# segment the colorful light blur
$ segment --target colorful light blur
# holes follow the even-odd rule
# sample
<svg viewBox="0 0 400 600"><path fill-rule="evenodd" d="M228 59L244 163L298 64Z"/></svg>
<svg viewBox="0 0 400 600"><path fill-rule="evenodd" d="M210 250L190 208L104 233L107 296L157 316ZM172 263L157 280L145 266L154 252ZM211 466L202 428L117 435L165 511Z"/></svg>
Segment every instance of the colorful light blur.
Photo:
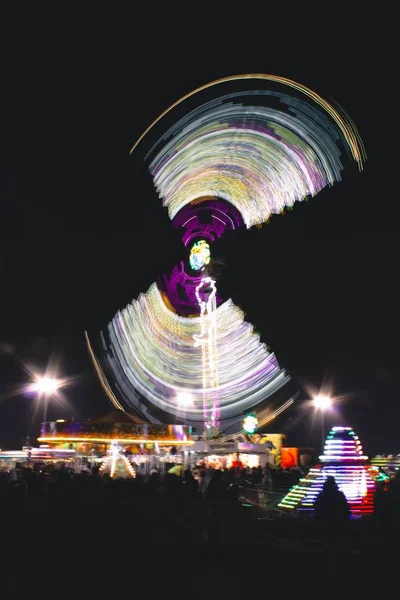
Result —
<svg viewBox="0 0 400 600"><path fill-rule="evenodd" d="M103 461L99 471L100 475L109 475L112 479L117 478L135 478L136 474L129 461L126 456L122 454L122 449L117 440L113 440L110 445L109 454Z"/></svg>
<svg viewBox="0 0 400 600"><path fill-rule="evenodd" d="M125 479L130 478L136 478L136 473L133 468L128 459L124 455L120 454L118 455L112 455L104 459L99 471L100 475L109 475L113 479L121 478Z"/></svg>
<svg viewBox="0 0 400 600"><path fill-rule="evenodd" d="M254 415L247 415L244 420L243 423L243 429L246 433L251 434L255 432L258 426L258 421L256 416Z"/></svg>
<svg viewBox="0 0 400 600"><path fill-rule="evenodd" d="M194 243L190 251L189 262L190 260L190 265L193 270L203 270L210 262L210 248L208 243L204 239Z"/></svg>
<svg viewBox="0 0 400 600"><path fill-rule="evenodd" d="M104 436L104 437L85 435L87 436L42 436L38 438L38 442L53 443L65 442L76 443L86 443L90 442L97 443L110 444L114 442L115 438ZM163 439L157 440L157 444L169 446L178 444L181 445L192 445L194 442L190 440L179 440L175 439ZM142 437L132 438L128 437L119 440L125 444L134 444L149 443L149 439Z"/></svg>
<svg viewBox="0 0 400 600"><path fill-rule="evenodd" d="M167 307L155 283L146 294L142 294L125 309L119 312L110 324L108 330L109 341L112 348L114 374L123 387L125 402L141 412L148 410L147 416L152 419L151 406L157 407L165 413L174 415L187 422L202 422L205 408L203 396L217 398L221 419L239 416L271 395L289 381L289 377L279 366L274 354L269 352L249 323L245 322L243 312L230 300L198 318L181 317ZM193 401L191 405L182 406L180 399L183 394L189 394ZM214 340L216 346L209 347L209 340ZM201 302L201 297L199 288L198 293Z"/></svg>
<svg viewBox="0 0 400 600"><path fill-rule="evenodd" d="M281 508L308 512L313 511L316 498L321 491L324 483L328 476L334 477L339 488L346 496L353 516L360 516L373 513L374 509L373 499L376 488L376 482L379 478L379 472L367 464L368 457L363 454L361 443L351 427L336 426L332 428L327 437L323 455L319 457L322 464L310 469L309 473L295 485L277 506Z"/></svg>
<svg viewBox="0 0 400 600"><path fill-rule="evenodd" d="M157 191L172 220L185 207L203 198L221 198L232 204L240 213L247 228L267 222L272 214L279 213L296 202L315 195L325 187L340 181L343 168L340 149L348 148L341 128L327 118L321 110L302 99L290 97L285 93L262 90L226 95L203 105L180 120L162 138L163 146L151 161L149 167ZM243 103L253 100L255 96L262 98L262 103L252 105ZM277 97L281 103L278 109L264 104L273 104ZM355 132L352 122L346 121L346 128Z"/></svg>
<svg viewBox="0 0 400 600"><path fill-rule="evenodd" d="M244 413L266 401L290 379L244 317L243 312L229 300L223 301L218 295L215 278L209 300L203 297L204 283L201 272L211 261L210 245L217 239L240 228L267 223L270 217L340 181L344 163L342 156L353 158L361 169L366 154L352 121L310 89L286 78L260 74L248 74L229 77L206 84L177 101L150 125L133 146L132 151L163 116L190 96L217 85L256 80L262 85L268 84L270 89L244 89L224 94L191 110L160 137L147 154L146 161L156 189L186 248L190 248L189 269L181 262L115 316L102 336L102 347L118 394L113 392L87 337L90 354L103 387L116 407L133 409L144 418L156 423L164 418L181 419L185 422L197 423L203 419L207 427L216 428L220 422L235 419L240 429ZM184 397L191 397L191 402L181 402Z"/></svg>
<svg viewBox="0 0 400 600"><path fill-rule="evenodd" d="M231 82L237 81L256 80L272 82L278 83L298 91L308 97L317 105L321 106L333 119L345 138L354 159L358 164L361 171L365 157L365 150L358 134L351 122L340 114L340 111L331 105L314 91L297 82L281 76L261 73L247 73L245 74L233 75L218 79L203 85L190 92L182 97L165 110L152 122L140 136L132 147L130 153L132 153L147 134L165 115L187 99L209 88Z"/></svg>
<svg viewBox="0 0 400 600"><path fill-rule="evenodd" d="M244 224L242 216L238 210L231 204L224 199L212 197L214 198L203 198L182 208L172 221L174 226L180 236L185 247L189 247L200 235L210 244L229 233L231 234L242 228Z"/></svg>
<svg viewBox="0 0 400 600"><path fill-rule="evenodd" d="M203 397L203 416L205 428L205 433L207 437L217 437L219 434L219 420L221 412L219 398L218 355L216 320L216 282L210 277L204 277L196 289L196 295L200 310L200 317L201 331L200 335L194 334L194 343L195 347L200 346L202 351L202 367L203 379L202 383Z"/></svg>

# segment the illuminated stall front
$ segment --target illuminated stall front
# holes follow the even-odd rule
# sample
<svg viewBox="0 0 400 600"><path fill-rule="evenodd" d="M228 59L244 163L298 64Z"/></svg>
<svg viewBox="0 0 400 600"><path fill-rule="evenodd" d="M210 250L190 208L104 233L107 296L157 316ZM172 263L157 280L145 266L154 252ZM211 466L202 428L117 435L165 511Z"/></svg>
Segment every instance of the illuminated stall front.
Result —
<svg viewBox="0 0 400 600"><path fill-rule="evenodd" d="M186 425L144 423L134 416L122 411L114 411L101 419L90 421L72 421L60 420L42 423L40 436L37 441L51 448L75 450L79 455L88 456L103 456L110 452L112 444L118 443L124 453L139 457L154 456L176 455L181 453L193 444L191 437L191 427Z"/></svg>
<svg viewBox="0 0 400 600"><path fill-rule="evenodd" d="M271 461L270 451L266 445L235 440L218 442L218 440L208 441L196 441L190 449L192 456L192 462L216 469L227 469L237 466L253 468L252 467L264 466Z"/></svg>

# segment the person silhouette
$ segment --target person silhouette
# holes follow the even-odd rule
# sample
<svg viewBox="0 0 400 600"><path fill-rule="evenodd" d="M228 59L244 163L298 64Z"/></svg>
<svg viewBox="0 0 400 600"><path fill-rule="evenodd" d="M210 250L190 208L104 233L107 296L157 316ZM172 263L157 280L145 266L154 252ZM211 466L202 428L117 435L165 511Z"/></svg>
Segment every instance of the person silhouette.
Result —
<svg viewBox="0 0 400 600"><path fill-rule="evenodd" d="M318 495L314 504L315 516L316 520L325 532L337 532L345 526L349 519L351 514L350 508L345 494L339 489L334 476L328 476L324 483L321 491Z"/></svg>

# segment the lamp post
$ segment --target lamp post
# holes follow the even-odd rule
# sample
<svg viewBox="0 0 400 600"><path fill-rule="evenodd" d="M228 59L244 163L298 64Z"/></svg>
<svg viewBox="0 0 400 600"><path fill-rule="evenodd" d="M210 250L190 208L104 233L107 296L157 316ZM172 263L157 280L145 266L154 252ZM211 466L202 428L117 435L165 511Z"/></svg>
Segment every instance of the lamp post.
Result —
<svg viewBox="0 0 400 600"><path fill-rule="evenodd" d="M322 452L324 451L325 433L325 415L326 411L331 407L332 401L330 397L322 395L319 395L313 398L313 403L316 409L320 411L321 419L321 434L322 448Z"/></svg>

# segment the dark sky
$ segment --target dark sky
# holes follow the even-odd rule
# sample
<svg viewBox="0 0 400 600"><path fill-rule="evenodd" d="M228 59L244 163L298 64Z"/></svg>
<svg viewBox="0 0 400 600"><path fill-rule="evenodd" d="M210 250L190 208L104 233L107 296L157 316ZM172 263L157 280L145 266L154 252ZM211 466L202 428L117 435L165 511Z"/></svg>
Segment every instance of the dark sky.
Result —
<svg viewBox="0 0 400 600"><path fill-rule="evenodd" d="M32 102L29 93L19 105L0 112L0 345L0 447L19 447L22 433L37 437L41 407L34 418L35 401L15 392L29 379L23 367L45 369L49 359L59 362L61 375L79 378L64 391L70 407L50 404L48 418L92 418L104 414L110 407L93 372L85 347L84 330L100 331L114 315L182 257L181 246L138 155L129 156L130 147L145 128L163 110L188 91L216 78L240 72L274 73L297 80L344 107L357 126L369 155L362 174L354 166L344 173L342 182L306 202L297 204L291 213L273 217L269 225L242 233L226 250L227 264L220 283L224 296L233 298L275 352L281 365L298 381L307 397L308 390L330 382L334 395L344 396L329 424L351 424L359 434L367 452L398 452L400 336L398 282L398 209L388 183L387 158L390 134L384 116L383 101L371 94L367 68L351 64L321 68L310 62L299 68L289 62L274 65L266 59L193 67L189 73L178 66L155 78L150 72L136 73L129 97L114 89L108 102L95 101L73 80L74 102ZM288 444L318 444L320 432L303 400L278 423L288 435Z"/></svg>

